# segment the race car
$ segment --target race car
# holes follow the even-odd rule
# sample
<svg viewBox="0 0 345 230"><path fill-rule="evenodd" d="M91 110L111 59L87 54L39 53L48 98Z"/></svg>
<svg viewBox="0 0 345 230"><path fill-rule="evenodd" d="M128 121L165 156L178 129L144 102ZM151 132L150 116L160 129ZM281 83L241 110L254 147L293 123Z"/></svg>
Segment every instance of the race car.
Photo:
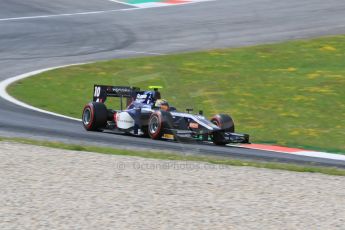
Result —
<svg viewBox="0 0 345 230"><path fill-rule="evenodd" d="M217 145L225 145L231 143L249 143L249 135L236 133L233 119L229 115L223 114L218 114L214 116L209 120L204 116L202 110L197 114L192 113L193 109L187 109L186 112L180 112L174 107L169 105L168 101L161 99L160 86L152 86L147 90L141 90L137 87L121 86L94 85L93 101L85 105L82 115L82 120L84 128L88 131L94 131L113 130L137 136L142 136L149 137L153 139L166 139L178 141L193 140L208 142L212 142ZM120 109L116 110L110 109L106 107L105 103L108 97L116 97L120 99ZM124 110L124 99L126 105Z"/></svg>

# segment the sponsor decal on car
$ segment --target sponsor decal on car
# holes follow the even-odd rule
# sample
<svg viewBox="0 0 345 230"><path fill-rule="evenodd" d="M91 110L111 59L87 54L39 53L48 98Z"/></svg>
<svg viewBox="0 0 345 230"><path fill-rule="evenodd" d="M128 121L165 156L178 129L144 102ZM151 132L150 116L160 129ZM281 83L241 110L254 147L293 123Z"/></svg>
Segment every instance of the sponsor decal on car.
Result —
<svg viewBox="0 0 345 230"><path fill-rule="evenodd" d="M135 123L134 119L126 112L120 112L122 113L118 113L116 117L117 125L118 128L123 129L128 129L133 127Z"/></svg>
<svg viewBox="0 0 345 230"><path fill-rule="evenodd" d="M174 140L174 135L170 134L165 134L164 133L163 138L167 139Z"/></svg>

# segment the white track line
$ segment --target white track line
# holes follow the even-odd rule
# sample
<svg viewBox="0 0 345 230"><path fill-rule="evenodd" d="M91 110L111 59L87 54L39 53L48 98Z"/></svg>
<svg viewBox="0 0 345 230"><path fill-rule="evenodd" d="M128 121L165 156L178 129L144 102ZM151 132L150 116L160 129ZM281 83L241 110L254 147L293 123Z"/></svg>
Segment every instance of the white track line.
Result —
<svg viewBox="0 0 345 230"><path fill-rule="evenodd" d="M21 20L38 19L47 18L62 17L71 16L86 15L99 14L116 12L127 11L138 10L142 8L124 8L126 9L108 10L98 11L94 11L75 13L58 14L52 15L44 15L32 16L22 17L4 18L0 18L0 22L7 21L17 21Z"/></svg>
<svg viewBox="0 0 345 230"><path fill-rule="evenodd" d="M0 18L0 22L14 21L27 20L33 19L52 18L60 17L75 16L82 15L101 14L117 12L128 11L141 10L151 8L160 7L175 6L191 4L203 2L208 2L213 1L215 0L201 0L198 2L190 2L175 4L168 4L153 6L146 5L144 4L140 4L143 6L141 6L134 4L125 3L120 1L112 0L107 0L113 2L114 2L125 5L131 6L134 8L129 8L113 10L108 10L90 11L77 13L59 14L44 15L30 16L24 17L4 18Z"/></svg>
<svg viewBox="0 0 345 230"><path fill-rule="evenodd" d="M77 63L79 64L75 64L60 66L50 68L42 69L19 75L5 80L1 82L0 83L0 97L10 102L25 108L39 112L59 117L77 121L81 121L81 119L79 119L59 114L45 110L34 107L18 100L8 94L6 90L9 85L17 81L36 75L40 73L55 69L71 66L77 65L88 64L86 63Z"/></svg>
<svg viewBox="0 0 345 230"><path fill-rule="evenodd" d="M160 7L177 6L190 4L194 4L202 2L215 1L213 0L201 0L198 2L191 2L176 4L168 4L153 6L146 6L145 4L141 4L144 6L139 6L140 4L139 5L125 3L120 1L112 0L108 0L110 1L126 5L131 6L134 8L130 8L111 10L93 11L74 13L57 14L47 15L30 16L22 17L2 18L0 18L0 22L13 21L27 20L34 19L39 19L50 18L59 17L74 16L83 15L102 14L116 12L132 11L136 10L140 10L150 8Z"/></svg>
<svg viewBox="0 0 345 230"><path fill-rule="evenodd" d="M304 151L296 152L293 154L307 156L312 157L328 159L338 160L345 161L345 155L338 154L334 154L325 152L307 151L308 150Z"/></svg>
<svg viewBox="0 0 345 230"><path fill-rule="evenodd" d="M91 62L87 63L79 63L60 66L42 69L26 73L10 78L7 79L1 82L0 83L0 97L10 102L25 108L43 113L76 121L80 121L82 120L76 118L63 115L45 110L34 107L16 99L10 95L8 94L7 90L6 90L8 86L15 82L23 79L28 78L41 73L44 72L56 69L61 68L78 65L81 65L90 64ZM123 50L117 50L126 52L139 54L154 55L163 55L165 54L159 53L141 51Z"/></svg>
<svg viewBox="0 0 345 230"><path fill-rule="evenodd" d="M341 154L330 153L326 152L321 152L304 150L293 152L289 152L274 150L265 149L252 147L248 146L234 145L229 144L229 146L247 149L259 150L272 152L288 154L292 155L303 156L318 158L335 160L344 161L345 161L345 155Z"/></svg>
<svg viewBox="0 0 345 230"><path fill-rule="evenodd" d="M141 51L125 50L117 50L120 51L124 51L129 53L140 54L153 55L160 56L167 55L163 53L149 52Z"/></svg>

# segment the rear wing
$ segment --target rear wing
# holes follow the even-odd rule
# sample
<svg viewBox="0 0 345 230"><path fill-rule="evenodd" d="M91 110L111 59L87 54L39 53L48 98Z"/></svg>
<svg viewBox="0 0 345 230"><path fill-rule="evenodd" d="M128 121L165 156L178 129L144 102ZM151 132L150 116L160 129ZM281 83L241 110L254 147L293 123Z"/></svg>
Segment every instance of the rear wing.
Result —
<svg viewBox="0 0 345 230"><path fill-rule="evenodd" d="M99 102L103 103L106 101L107 97L112 97L127 98L131 100L135 99L136 95L140 92L140 88L136 87L120 86L116 86L98 85L94 85L93 100L95 102Z"/></svg>

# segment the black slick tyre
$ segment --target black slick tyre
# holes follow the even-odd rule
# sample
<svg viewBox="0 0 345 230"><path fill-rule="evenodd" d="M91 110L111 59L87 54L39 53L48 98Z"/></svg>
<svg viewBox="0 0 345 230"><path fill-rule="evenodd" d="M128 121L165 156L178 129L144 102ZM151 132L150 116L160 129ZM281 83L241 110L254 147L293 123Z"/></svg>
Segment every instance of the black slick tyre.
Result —
<svg viewBox="0 0 345 230"><path fill-rule="evenodd" d="M229 132L235 132L235 127L233 119L228 115L226 114L218 114L214 116L213 116L210 121L214 124L216 125L224 131Z"/></svg>
<svg viewBox="0 0 345 230"><path fill-rule="evenodd" d="M145 137L151 137L149 135L148 126L144 126L140 128L142 129L141 130L143 134L142 136Z"/></svg>
<svg viewBox="0 0 345 230"><path fill-rule="evenodd" d="M88 131L100 131L105 128L107 124L107 120L108 112L106 106L102 103L94 102L93 102L86 104L83 110L82 119L83 124L84 128Z"/></svg>
<svg viewBox="0 0 345 230"><path fill-rule="evenodd" d="M214 116L213 116L210 121L221 129L220 131L217 131L212 134L212 140L215 145L219 145L223 146L227 144L229 142L225 140L224 135L225 132L235 132L235 126L233 120L229 115L223 114L218 114Z"/></svg>

